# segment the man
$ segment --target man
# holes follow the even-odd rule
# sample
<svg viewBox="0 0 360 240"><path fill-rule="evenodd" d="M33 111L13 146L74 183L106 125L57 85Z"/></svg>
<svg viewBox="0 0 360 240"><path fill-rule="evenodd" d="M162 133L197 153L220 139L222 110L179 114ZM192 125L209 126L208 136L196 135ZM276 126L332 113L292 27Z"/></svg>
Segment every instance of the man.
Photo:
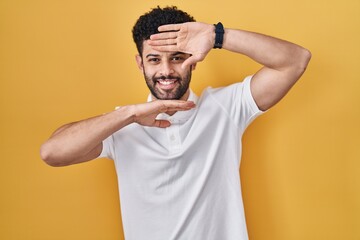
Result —
<svg viewBox="0 0 360 240"><path fill-rule="evenodd" d="M139 68L143 73L151 93L147 103L120 107L113 112L66 125L58 129L41 148L41 155L45 162L53 166L62 166L84 162L100 157L107 157L114 160L118 176L125 238L129 240L148 239L160 240L179 239L212 239L217 240L248 239L240 187L239 171L241 152L241 136L248 125L259 115L270 108L282 98L301 76L306 68L311 56L308 50L294 44L257 33L225 28L220 23L216 25L195 22L192 17L174 7L169 7L162 9L158 7L140 17L133 29L133 36L139 52L136 59ZM264 66L258 72L242 81L220 89L207 88L199 98L189 89L191 74L197 62L202 61L210 50L215 47L246 55Z"/></svg>

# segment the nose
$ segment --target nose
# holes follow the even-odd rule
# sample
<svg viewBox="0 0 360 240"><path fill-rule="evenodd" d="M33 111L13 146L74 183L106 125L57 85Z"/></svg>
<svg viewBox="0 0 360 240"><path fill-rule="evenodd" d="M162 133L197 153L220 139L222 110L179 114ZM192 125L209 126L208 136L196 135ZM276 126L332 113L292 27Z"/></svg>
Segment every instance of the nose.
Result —
<svg viewBox="0 0 360 240"><path fill-rule="evenodd" d="M174 71L173 67L171 63L167 61L164 61L161 66L160 74L163 76L168 76L174 73Z"/></svg>

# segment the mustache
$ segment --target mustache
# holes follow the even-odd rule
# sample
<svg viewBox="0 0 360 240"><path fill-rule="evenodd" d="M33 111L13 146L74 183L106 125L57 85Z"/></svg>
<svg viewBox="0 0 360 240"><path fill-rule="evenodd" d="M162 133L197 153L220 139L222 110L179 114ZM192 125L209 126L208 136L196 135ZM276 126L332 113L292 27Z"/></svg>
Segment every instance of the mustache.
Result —
<svg viewBox="0 0 360 240"><path fill-rule="evenodd" d="M155 81L162 80L171 79L180 81L182 79L179 77L177 77L169 75L170 76L166 76L154 77L153 80Z"/></svg>

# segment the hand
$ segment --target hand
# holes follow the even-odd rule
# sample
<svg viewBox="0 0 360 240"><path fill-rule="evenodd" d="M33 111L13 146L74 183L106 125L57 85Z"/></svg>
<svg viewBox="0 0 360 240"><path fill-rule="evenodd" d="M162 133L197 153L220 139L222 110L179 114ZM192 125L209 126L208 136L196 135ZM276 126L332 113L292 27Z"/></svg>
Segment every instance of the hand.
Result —
<svg viewBox="0 0 360 240"><path fill-rule="evenodd" d="M192 55L182 64L182 68L186 68L186 67L201 61L205 58L209 51L213 48L214 44L215 34L213 25L197 22L189 22L181 24L173 24L160 26L158 29L160 33L156 34L150 36L148 43L154 49L158 51L173 52L182 52L187 53Z"/></svg>
<svg viewBox="0 0 360 240"><path fill-rule="evenodd" d="M135 122L144 126L151 126L163 128L169 127L171 124L168 120L157 120L156 117L159 113L167 113L179 111L185 111L195 107L195 103L190 101L170 100L157 100L155 101L142 104L132 105L135 109L135 113L134 122Z"/></svg>

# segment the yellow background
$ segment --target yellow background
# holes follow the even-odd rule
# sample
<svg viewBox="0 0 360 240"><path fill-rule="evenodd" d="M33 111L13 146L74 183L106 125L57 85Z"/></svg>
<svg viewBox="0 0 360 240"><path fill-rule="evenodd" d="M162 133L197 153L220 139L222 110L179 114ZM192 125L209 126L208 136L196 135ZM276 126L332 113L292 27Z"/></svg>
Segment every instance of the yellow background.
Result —
<svg viewBox="0 0 360 240"><path fill-rule="evenodd" d="M135 64L135 47L132 41L131 29L138 16L157 5L176 5L195 16L198 21L213 23L220 21L227 27L257 31L295 42L311 50L313 57L306 73L285 99L251 125L245 134L241 174L245 207L250 240L360 240L360 93L360 0L308 0L297 1L287 0L221 1L209 0L205 1L185 0L178 1L52 0L0 0L0 144L1 148L0 181L0 240L102 240L123 239L115 170L110 160L100 160L64 168L50 168L39 159L39 146L60 125L113 110L114 106L144 102L148 92L142 76ZM208 85L215 87L233 83L256 71L260 66L243 56L220 50L211 52L205 61L199 64L193 75L192 87L198 95Z"/></svg>

